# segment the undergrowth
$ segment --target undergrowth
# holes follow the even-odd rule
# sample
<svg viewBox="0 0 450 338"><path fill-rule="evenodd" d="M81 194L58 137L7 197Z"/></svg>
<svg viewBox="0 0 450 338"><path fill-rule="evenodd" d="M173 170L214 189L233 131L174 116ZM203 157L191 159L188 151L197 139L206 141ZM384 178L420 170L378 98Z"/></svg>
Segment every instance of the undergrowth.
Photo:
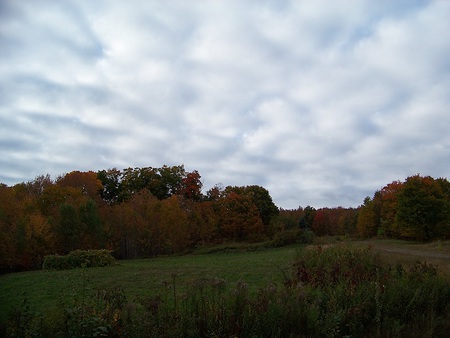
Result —
<svg viewBox="0 0 450 338"><path fill-rule="evenodd" d="M73 269L83 267L100 267L113 265L116 262L110 251L104 249L102 250L77 250L73 251L68 254L63 256L57 255L51 255L45 256L43 265L43 269L50 270L62 270Z"/></svg>

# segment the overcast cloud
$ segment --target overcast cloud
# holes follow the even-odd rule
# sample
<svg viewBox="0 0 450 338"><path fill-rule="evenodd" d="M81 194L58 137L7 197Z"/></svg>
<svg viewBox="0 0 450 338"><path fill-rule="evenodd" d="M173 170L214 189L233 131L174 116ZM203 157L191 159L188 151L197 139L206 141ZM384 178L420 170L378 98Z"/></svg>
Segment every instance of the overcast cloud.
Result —
<svg viewBox="0 0 450 338"><path fill-rule="evenodd" d="M12 185L48 173L53 177L69 171L185 164L187 170L199 170L206 190L218 183L225 185L260 185L268 189L277 205L286 209L309 205L317 207L358 206L364 199L386 184L418 173L435 177L449 177L450 162L450 0L390 0L208 1L97 1L85 0L63 1L27 1L1 0L0 5L0 182Z"/></svg>

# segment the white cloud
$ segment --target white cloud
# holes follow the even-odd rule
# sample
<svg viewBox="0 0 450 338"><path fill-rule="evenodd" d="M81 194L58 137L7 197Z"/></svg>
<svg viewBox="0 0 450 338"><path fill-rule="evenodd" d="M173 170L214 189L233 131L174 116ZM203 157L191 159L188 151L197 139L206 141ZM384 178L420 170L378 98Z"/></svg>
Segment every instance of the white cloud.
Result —
<svg viewBox="0 0 450 338"><path fill-rule="evenodd" d="M112 167L177 165L183 163L190 170L199 170L207 188L219 183L236 185L257 184L267 187L279 206L287 208L301 206L357 206L363 199L385 184L418 172L434 176L447 176L450 156L449 118L450 62L450 4L441 0L363 1L266 1L259 3L217 0L209 2L109 1L15 2L10 0L0 4L0 127L1 135L0 181L13 184L47 172L54 175L73 170L96 170Z"/></svg>

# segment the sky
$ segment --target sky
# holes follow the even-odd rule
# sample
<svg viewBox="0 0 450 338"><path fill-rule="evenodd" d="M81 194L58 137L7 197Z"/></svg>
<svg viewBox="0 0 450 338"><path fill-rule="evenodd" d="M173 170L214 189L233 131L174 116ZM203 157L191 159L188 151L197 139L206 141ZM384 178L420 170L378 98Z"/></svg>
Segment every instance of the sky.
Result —
<svg viewBox="0 0 450 338"><path fill-rule="evenodd" d="M187 171L199 170L205 191L217 184L238 186L259 185L268 189L276 205L286 209L309 206L317 207L356 207L384 185L417 174L449 178L450 171L450 0L297 0L243 1L239 0L95 1L0 0L0 182L11 185L32 180L38 175L49 174L54 178L67 172L183 164Z"/></svg>

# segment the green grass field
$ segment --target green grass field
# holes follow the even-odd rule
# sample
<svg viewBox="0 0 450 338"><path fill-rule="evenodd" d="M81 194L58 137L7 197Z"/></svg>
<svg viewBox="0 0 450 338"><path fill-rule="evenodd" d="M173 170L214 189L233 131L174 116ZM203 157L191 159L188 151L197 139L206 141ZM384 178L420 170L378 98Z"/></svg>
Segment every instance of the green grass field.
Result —
<svg viewBox="0 0 450 338"><path fill-rule="evenodd" d="M258 246L242 245L205 249L189 255L164 257L138 260L118 261L116 266L97 268L78 269L63 271L35 271L7 274L0 277L0 323L4 322L13 308L19 308L25 299L29 302L33 313L43 313L75 298L84 298L95 297L98 290L109 289L116 287L122 289L127 299L131 301L140 297L148 297L158 294L166 285L175 286L180 293L189 282L205 278L209 279L216 278L225 280L228 285L234 285L239 281L246 282L250 292L255 292L271 283L282 285L285 275L289 275L292 262L295 256L307 247L303 245L295 245L279 248L266 249ZM314 245L329 246L372 246L382 259L392 264L399 262L408 267L418 260L438 265L440 270L448 277L450 276L450 241L421 244L391 240L349 241L340 241L335 238L319 238Z"/></svg>
<svg viewBox="0 0 450 338"><path fill-rule="evenodd" d="M165 282L172 283L174 277L177 286L181 287L190 281L205 278L220 278L231 284L241 280L249 285L250 290L256 290L272 282L277 283L283 283L283 271L287 274L292 261L297 251L305 247L300 245L280 248L251 251L245 251L235 250L212 253L196 254L137 260L117 261L118 265L110 267L79 269L64 271L35 271L16 273L0 276L0 322L4 321L12 307L18 307L26 297L35 311L40 311L56 305L61 301L76 295L94 295L97 290L119 287L123 289L127 299L131 300L136 297L154 295L161 289Z"/></svg>

